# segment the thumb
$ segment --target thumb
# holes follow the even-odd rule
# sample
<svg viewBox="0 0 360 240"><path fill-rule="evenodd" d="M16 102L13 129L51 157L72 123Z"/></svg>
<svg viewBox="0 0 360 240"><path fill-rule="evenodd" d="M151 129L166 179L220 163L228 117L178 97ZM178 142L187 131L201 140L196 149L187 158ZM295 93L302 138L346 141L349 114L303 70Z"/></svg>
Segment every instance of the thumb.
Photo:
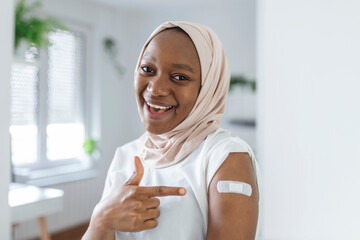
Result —
<svg viewBox="0 0 360 240"><path fill-rule="evenodd" d="M135 156L134 159L135 170L133 174L130 178L126 183L128 185L139 185L143 176L144 172L144 168L140 159L138 156Z"/></svg>

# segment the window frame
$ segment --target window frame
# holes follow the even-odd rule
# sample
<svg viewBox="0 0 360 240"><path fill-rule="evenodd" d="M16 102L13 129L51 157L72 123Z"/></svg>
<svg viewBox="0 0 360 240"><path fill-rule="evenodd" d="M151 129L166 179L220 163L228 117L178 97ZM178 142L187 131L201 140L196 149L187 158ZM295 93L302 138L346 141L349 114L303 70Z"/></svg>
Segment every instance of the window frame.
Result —
<svg viewBox="0 0 360 240"><path fill-rule="evenodd" d="M67 173L60 170L61 169L71 168L70 174L78 174L79 171L90 171L90 174L80 174L78 178L81 179L96 176L95 165L95 161L89 156L85 154L83 156L69 159L61 159L52 161L47 158L47 144L46 146L47 136L46 129L48 124L47 115L48 71L49 67L48 62L49 58L48 53L48 49L40 49L39 57L35 63L29 63L38 67L38 125L38 147L37 151L38 155L37 161L32 163L12 164L14 173L15 182L38 182L34 185L49 185L40 182L42 177L48 175L56 178L57 175L61 176L61 180L56 180L44 181L52 183L66 182L70 180L76 180L78 177L70 176L66 179L63 178ZM63 18L58 18L65 24L70 31L80 35L83 39L83 48L81 54L83 64L81 71L81 114L82 122L84 126L84 135L85 139L92 135L92 121L91 117L93 111L90 97L93 90L93 79L89 77L94 75L91 73L92 55L92 45L93 33L92 28L84 24L67 20ZM45 175L45 171L49 173ZM16 64L16 59L13 64Z"/></svg>

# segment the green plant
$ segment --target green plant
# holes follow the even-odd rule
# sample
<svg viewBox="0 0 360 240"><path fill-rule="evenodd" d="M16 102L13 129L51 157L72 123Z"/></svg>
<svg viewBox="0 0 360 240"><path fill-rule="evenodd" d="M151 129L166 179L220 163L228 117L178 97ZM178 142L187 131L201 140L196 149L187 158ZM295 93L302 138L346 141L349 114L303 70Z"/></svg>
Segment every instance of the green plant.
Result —
<svg viewBox="0 0 360 240"><path fill-rule="evenodd" d="M121 66L118 60L117 54L118 56L118 49L115 40L109 37L108 37L104 39L103 42L104 49L107 54L113 65L113 66L119 75L123 75L125 71L124 67Z"/></svg>
<svg viewBox="0 0 360 240"><path fill-rule="evenodd" d="M97 142L93 139L90 138L86 139L83 145L84 151L89 155L91 155L94 151L98 149Z"/></svg>
<svg viewBox="0 0 360 240"><path fill-rule="evenodd" d="M47 17L41 18L34 16L34 11L42 6L40 2L38 1L31 4L27 6L26 0L20 0L16 6L15 17L15 32L14 45L16 51L22 39L26 41L35 47L40 48L44 46L48 46L50 44L48 39L47 34L58 29L67 30L66 27L57 20L51 17Z"/></svg>
<svg viewBox="0 0 360 240"><path fill-rule="evenodd" d="M231 76L230 81L230 90L236 85L246 86L250 86L253 92L257 91L256 90L256 82L255 80L251 80L243 76L239 75L237 76Z"/></svg>

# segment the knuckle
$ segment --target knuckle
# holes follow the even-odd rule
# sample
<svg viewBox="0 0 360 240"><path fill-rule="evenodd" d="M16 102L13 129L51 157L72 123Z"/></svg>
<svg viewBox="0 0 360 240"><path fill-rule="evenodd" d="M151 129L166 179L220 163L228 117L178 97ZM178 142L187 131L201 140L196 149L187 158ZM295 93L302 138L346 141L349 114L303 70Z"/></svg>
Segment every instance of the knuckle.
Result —
<svg viewBox="0 0 360 240"><path fill-rule="evenodd" d="M133 190L133 194L136 195L134 194L138 194L142 191L139 190L142 190L138 187L134 187Z"/></svg>
<svg viewBox="0 0 360 240"><path fill-rule="evenodd" d="M130 188L128 192L128 196L131 197L135 196L137 193L138 192L136 187L131 187L133 188Z"/></svg>
<svg viewBox="0 0 360 240"><path fill-rule="evenodd" d="M120 203L124 203L128 202L130 197L129 196L128 194L123 195L119 194L118 198L121 199L119 201Z"/></svg>
<svg viewBox="0 0 360 240"><path fill-rule="evenodd" d="M165 190L163 186L160 186L156 188L156 193L160 195L163 195Z"/></svg>
<svg viewBox="0 0 360 240"><path fill-rule="evenodd" d="M129 206L127 205L132 202L132 200L131 196L125 196L121 199L121 203L125 205L125 206Z"/></svg>
<svg viewBox="0 0 360 240"><path fill-rule="evenodd" d="M141 201L134 201L132 205L133 205L133 208L137 210L142 208L143 205Z"/></svg>
<svg viewBox="0 0 360 240"><path fill-rule="evenodd" d="M133 195L136 193L136 188L131 188L129 191L130 194Z"/></svg>
<svg viewBox="0 0 360 240"><path fill-rule="evenodd" d="M128 202L132 200L133 198L132 190L129 190L129 191L122 195L120 193L120 196L119 196L121 200L121 202Z"/></svg>

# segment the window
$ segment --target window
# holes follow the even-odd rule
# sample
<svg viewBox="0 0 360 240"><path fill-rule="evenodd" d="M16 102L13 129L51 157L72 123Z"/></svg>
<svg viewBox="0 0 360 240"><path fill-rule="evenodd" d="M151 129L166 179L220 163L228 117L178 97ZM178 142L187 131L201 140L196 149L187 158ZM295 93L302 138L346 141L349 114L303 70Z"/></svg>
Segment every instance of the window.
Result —
<svg viewBox="0 0 360 240"><path fill-rule="evenodd" d="M85 155L82 147L86 134L85 113L86 85L85 77L86 67L86 34L78 32L58 30L48 35L49 40L51 44L46 51L38 50L34 48L27 51L25 55L25 60L15 60L12 70L11 85L11 103L10 107L11 117L10 131L11 143L11 156L17 181L30 181L37 178L46 177L46 172L54 176L54 171L61 174L81 168L89 168L89 161Z"/></svg>

